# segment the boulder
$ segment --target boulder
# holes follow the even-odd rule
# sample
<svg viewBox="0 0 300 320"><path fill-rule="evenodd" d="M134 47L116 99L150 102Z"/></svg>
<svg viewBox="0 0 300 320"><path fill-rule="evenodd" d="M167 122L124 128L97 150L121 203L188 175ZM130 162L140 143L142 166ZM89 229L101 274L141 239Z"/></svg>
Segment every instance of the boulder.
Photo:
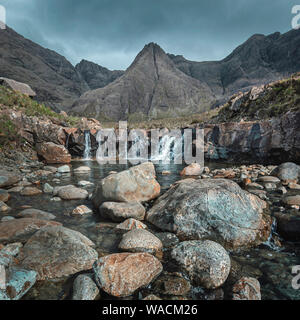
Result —
<svg viewBox="0 0 300 320"><path fill-rule="evenodd" d="M57 217L51 213L36 209L32 208L28 208L18 213L17 216L19 218L34 218L44 220L53 220Z"/></svg>
<svg viewBox="0 0 300 320"><path fill-rule="evenodd" d="M68 200L82 200L87 198L88 196L88 192L84 189L78 188L74 186L67 186L59 189L58 194L58 195L61 199Z"/></svg>
<svg viewBox="0 0 300 320"><path fill-rule="evenodd" d="M92 198L92 201L97 209L104 202L114 201L117 202L142 202L154 199L160 194L160 186L156 179L156 175L154 166L151 162L147 162L116 174L112 174L101 180L97 186Z"/></svg>
<svg viewBox="0 0 300 320"><path fill-rule="evenodd" d="M44 142L36 145L36 149L39 156L40 156L45 160L47 164L64 163L70 163L71 161L71 156L68 151L63 145L59 145L52 142Z"/></svg>
<svg viewBox="0 0 300 320"><path fill-rule="evenodd" d="M9 187L21 181L22 177L21 175L17 173L9 172L8 170L2 169L0 171L0 188L4 188Z"/></svg>
<svg viewBox="0 0 300 320"><path fill-rule="evenodd" d="M137 289L148 286L162 271L163 269L162 265L157 258L147 253L118 253L103 257L96 261L93 267L95 275L96 281L100 288L110 295L117 297L124 297L132 295Z"/></svg>
<svg viewBox="0 0 300 320"><path fill-rule="evenodd" d="M273 170L271 174L276 176L282 181L287 184L291 182L294 183L296 183L300 177L300 166L294 163L290 162L287 162L280 165Z"/></svg>
<svg viewBox="0 0 300 320"><path fill-rule="evenodd" d="M278 212L277 212L273 215L275 215L277 223L277 230L278 234L286 240L289 241L299 241L300 239L300 214L285 214Z"/></svg>
<svg viewBox="0 0 300 320"><path fill-rule="evenodd" d="M244 277L237 281L233 287L233 300L261 300L260 284L258 280L254 278L246 277Z"/></svg>
<svg viewBox="0 0 300 320"><path fill-rule="evenodd" d="M113 221L120 222L125 220L129 218L133 218L137 220L143 220L145 216L145 208L138 202L129 203L123 202L124 203L112 202L104 202L99 208L99 212L102 217Z"/></svg>
<svg viewBox="0 0 300 320"><path fill-rule="evenodd" d="M180 174L180 175L185 176L194 176L201 175L203 172L204 168L198 163L193 163L183 169Z"/></svg>
<svg viewBox="0 0 300 320"><path fill-rule="evenodd" d="M100 294L99 290L96 284L93 280L92 278L92 274L82 274L78 276L77 276L73 284L73 293L72 300L95 300Z"/></svg>
<svg viewBox="0 0 300 320"><path fill-rule="evenodd" d="M163 246L161 241L154 235L148 231L143 229L134 229L124 234L118 248L124 251L131 252L144 252L155 253L161 250L162 250Z"/></svg>
<svg viewBox="0 0 300 320"><path fill-rule="evenodd" d="M76 231L60 226L51 226L43 228L34 234L27 242L21 250L18 258L20 266L36 271L38 274L37 280L56 279L82 271L91 269L93 264L98 256L97 252L91 247L95 244L82 234Z"/></svg>
<svg viewBox="0 0 300 320"><path fill-rule="evenodd" d="M44 227L49 226L57 226L62 225L58 222L38 219L32 218L22 218L20 219L16 219L0 223L0 243L11 243L17 241L26 242L35 232Z"/></svg>
<svg viewBox="0 0 300 320"><path fill-rule="evenodd" d="M206 179L202 180L194 180L184 181L171 187L167 192L158 199L150 210L146 213L146 220L165 231L174 232L177 236L183 240L194 240L207 239L221 243L224 247L233 248L259 244L267 239L269 235L271 222L268 217L263 218L263 209L266 208L266 202L254 195L241 189L238 184L230 180L220 179Z"/></svg>
<svg viewBox="0 0 300 320"><path fill-rule="evenodd" d="M223 247L217 243L209 240L203 241L186 241L179 244L173 249L171 254L173 259L187 272L192 282L208 289L214 289L220 287L226 280L229 274L231 266L229 255Z"/></svg>
<svg viewBox="0 0 300 320"><path fill-rule="evenodd" d="M19 193L23 196L33 196L42 194L42 191L39 189L35 187L27 187L23 188L21 192Z"/></svg>

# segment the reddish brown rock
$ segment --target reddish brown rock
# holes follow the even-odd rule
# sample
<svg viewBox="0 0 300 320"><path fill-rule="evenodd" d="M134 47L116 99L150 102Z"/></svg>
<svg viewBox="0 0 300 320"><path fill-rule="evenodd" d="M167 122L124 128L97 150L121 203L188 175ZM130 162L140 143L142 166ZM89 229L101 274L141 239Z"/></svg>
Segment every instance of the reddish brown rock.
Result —
<svg viewBox="0 0 300 320"><path fill-rule="evenodd" d="M39 189L34 187L25 187L20 193L21 195L26 196L33 196L38 195L43 193L42 190Z"/></svg>
<svg viewBox="0 0 300 320"><path fill-rule="evenodd" d="M59 145L52 142L45 142L37 145L37 149L38 155L39 155L45 159L46 163L50 164L59 163L70 163L71 161L71 156L68 151L63 145Z"/></svg>
<svg viewBox="0 0 300 320"><path fill-rule="evenodd" d="M260 284L258 280L254 278L244 277L243 276L233 287L233 300L261 300Z"/></svg>
<svg viewBox="0 0 300 320"><path fill-rule="evenodd" d="M96 261L93 267L95 273L96 281L102 290L113 296L120 297L129 296L135 292L138 289L146 286L150 283L161 273L163 268L162 265L157 258L147 253L118 253L103 257Z"/></svg>
<svg viewBox="0 0 300 320"><path fill-rule="evenodd" d="M197 163L193 163L183 169L180 174L180 175L185 176L194 176L201 175L203 171L203 167L199 164Z"/></svg>

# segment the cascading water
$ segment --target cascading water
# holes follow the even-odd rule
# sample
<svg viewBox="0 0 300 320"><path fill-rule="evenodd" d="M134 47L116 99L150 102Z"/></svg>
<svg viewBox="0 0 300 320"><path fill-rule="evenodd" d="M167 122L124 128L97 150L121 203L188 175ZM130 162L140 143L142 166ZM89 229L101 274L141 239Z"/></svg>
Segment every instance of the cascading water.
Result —
<svg viewBox="0 0 300 320"><path fill-rule="evenodd" d="M91 141L90 132L91 131L87 130L84 132L85 144L84 155L83 159L86 160L91 160Z"/></svg>
<svg viewBox="0 0 300 320"><path fill-rule="evenodd" d="M176 156L177 155L182 153L182 146L181 141L179 141L176 137L168 135L164 135L157 146L152 146L154 150L153 150L151 158L152 161L166 161L168 158L171 162Z"/></svg>

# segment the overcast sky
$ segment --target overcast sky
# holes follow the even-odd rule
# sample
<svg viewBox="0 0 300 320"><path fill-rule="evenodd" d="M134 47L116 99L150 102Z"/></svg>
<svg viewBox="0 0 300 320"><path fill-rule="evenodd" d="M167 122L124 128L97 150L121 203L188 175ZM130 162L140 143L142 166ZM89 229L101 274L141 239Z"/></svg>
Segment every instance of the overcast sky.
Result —
<svg viewBox="0 0 300 320"><path fill-rule="evenodd" d="M52 49L65 56L74 65L82 59L90 60L111 69L126 69L146 43L156 42L168 53L181 54L188 59L197 61L222 59L236 47L256 33L269 34L276 31L285 32L291 29L292 9L293 5L300 4L300 0L193 0L21 0L0 0L0 4L6 7L7 24L19 33L45 47Z"/></svg>

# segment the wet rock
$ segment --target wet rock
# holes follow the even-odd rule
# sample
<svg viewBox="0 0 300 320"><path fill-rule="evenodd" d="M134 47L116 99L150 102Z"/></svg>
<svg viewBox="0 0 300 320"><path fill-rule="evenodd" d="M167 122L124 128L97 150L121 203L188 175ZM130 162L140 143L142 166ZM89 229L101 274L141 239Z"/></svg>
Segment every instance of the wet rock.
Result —
<svg viewBox="0 0 300 320"><path fill-rule="evenodd" d="M6 245L0 252L6 255L8 255L14 257L18 255L20 251L20 250L23 246L24 245L20 242L14 242L16 243L11 243Z"/></svg>
<svg viewBox="0 0 300 320"><path fill-rule="evenodd" d="M54 197L49 200L51 201L58 202L63 200L59 197Z"/></svg>
<svg viewBox="0 0 300 320"><path fill-rule="evenodd" d="M58 173L69 173L71 171L70 166L66 165L59 167L57 170Z"/></svg>
<svg viewBox="0 0 300 320"><path fill-rule="evenodd" d="M59 197L64 200L82 200L87 198L88 196L88 192L84 189L79 188L72 186L67 186L59 189L58 194Z"/></svg>
<svg viewBox="0 0 300 320"><path fill-rule="evenodd" d="M10 194L5 190L0 189L0 201L5 202L7 202L10 198Z"/></svg>
<svg viewBox="0 0 300 320"><path fill-rule="evenodd" d="M293 205L300 205L300 195L296 195L294 196L288 196L283 199L283 202L288 205L292 206Z"/></svg>
<svg viewBox="0 0 300 320"><path fill-rule="evenodd" d="M22 267L34 270L38 273L38 280L55 279L70 275L81 271L91 269L94 262L98 256L97 252L93 249L94 243L82 234L76 231L60 226L51 226L43 228L34 234L27 242L22 249L18 257L19 262Z"/></svg>
<svg viewBox="0 0 300 320"><path fill-rule="evenodd" d="M23 196L33 196L42 194L42 191L39 189L35 187L26 187L19 193Z"/></svg>
<svg viewBox="0 0 300 320"><path fill-rule="evenodd" d="M253 189L247 189L247 191L257 196L261 199L264 200L268 200L267 193L267 192L263 190Z"/></svg>
<svg viewBox="0 0 300 320"><path fill-rule="evenodd" d="M155 301L156 300L163 300L157 296L153 294L151 294L142 299L143 300Z"/></svg>
<svg viewBox="0 0 300 320"><path fill-rule="evenodd" d="M4 290L0 290L0 300L18 300L25 295L36 282L37 272L30 270L26 270L14 267L8 269L6 277L6 286Z"/></svg>
<svg viewBox="0 0 300 320"><path fill-rule="evenodd" d="M10 172L6 170L2 169L0 171L0 188L4 188L9 187L17 183L22 180L22 176L16 173Z"/></svg>
<svg viewBox="0 0 300 320"><path fill-rule="evenodd" d="M277 212L273 215L276 217L277 223L277 231L281 237L282 236L285 240L290 241L299 241L300 239L300 214L285 214L278 212Z"/></svg>
<svg viewBox="0 0 300 320"><path fill-rule="evenodd" d="M77 207L72 211L72 215L80 215L80 216L82 215L89 214L93 212L91 209L84 205L81 205Z"/></svg>
<svg viewBox="0 0 300 320"><path fill-rule="evenodd" d="M255 183L254 182L252 183L247 184L247 190L250 189L256 189L263 190L264 188L261 184Z"/></svg>
<svg viewBox="0 0 300 320"><path fill-rule="evenodd" d="M280 165L276 168L273 170L271 174L276 176L282 181L287 184L290 182L296 183L298 180L300 176L300 166L299 166L296 164L291 162L287 162Z"/></svg>
<svg viewBox="0 0 300 320"><path fill-rule="evenodd" d="M79 181L78 184L78 186L83 187L87 187L95 185L94 184L94 183L87 181L81 180L83 181Z"/></svg>
<svg viewBox="0 0 300 320"><path fill-rule="evenodd" d="M229 274L231 265L229 255L223 247L215 242L206 240L204 241L188 241L180 243L173 249L171 254L173 259L175 259L179 265L185 269L191 279L195 284L200 285L208 289L213 289L221 286L226 280Z"/></svg>
<svg viewBox="0 0 300 320"><path fill-rule="evenodd" d="M70 163L71 161L71 156L68 151L63 145L59 145L52 142L44 142L42 143L37 145L36 147L38 155L42 157L46 162L47 164L64 163Z"/></svg>
<svg viewBox="0 0 300 320"><path fill-rule="evenodd" d="M264 186L267 191L272 191L277 189L277 187L275 183L265 183Z"/></svg>
<svg viewBox="0 0 300 320"><path fill-rule="evenodd" d="M5 202L0 201L0 212L3 213L4 213L8 212L12 209L4 203Z"/></svg>
<svg viewBox="0 0 300 320"><path fill-rule="evenodd" d="M142 229L146 229L147 227L146 225L139 221L135 219L131 218L130 219L126 219L125 221L121 223L116 226L117 229L125 230Z"/></svg>
<svg viewBox="0 0 300 320"><path fill-rule="evenodd" d="M124 234L121 241L119 245L119 249L129 252L146 252L153 253L157 252L161 250L163 246L161 241L158 238L148 231L143 229L134 229Z"/></svg>
<svg viewBox="0 0 300 320"><path fill-rule="evenodd" d="M49 171L52 173L56 173L57 172L57 168L52 166L46 166L45 165L44 170Z"/></svg>
<svg viewBox="0 0 300 320"><path fill-rule="evenodd" d="M99 212L102 217L105 218L118 222L124 221L124 220L129 218L133 218L137 220L143 220L145 215L145 208L138 202L132 202L134 203L128 202L119 202L121 203L115 202L104 202L99 208Z"/></svg>
<svg viewBox="0 0 300 320"><path fill-rule="evenodd" d="M30 209L26 209L18 213L17 216L19 218L34 218L44 220L53 220L57 217L51 213L36 209L32 208L28 208Z"/></svg>
<svg viewBox="0 0 300 320"><path fill-rule="evenodd" d="M15 218L11 216L6 216L2 218L1 221L2 222L11 221L9 220L14 220Z"/></svg>
<svg viewBox="0 0 300 320"><path fill-rule="evenodd" d="M280 179L276 177L272 176L263 176L257 179L258 182L267 183L273 183L275 184L280 183Z"/></svg>
<svg viewBox="0 0 300 320"><path fill-rule="evenodd" d="M45 183L43 188L43 192L46 193L51 194L53 193L53 189L54 189L50 184L46 183Z"/></svg>
<svg viewBox="0 0 300 320"><path fill-rule="evenodd" d="M187 294L190 291L191 287L189 281L180 276L171 274L163 274L157 279L153 285L154 290L164 295L177 296L183 296Z"/></svg>
<svg viewBox="0 0 300 320"><path fill-rule="evenodd" d="M17 186L12 188L11 188L7 191L10 193L18 193L22 191L23 189L23 187L21 186Z"/></svg>
<svg viewBox="0 0 300 320"><path fill-rule="evenodd" d="M74 173L78 174L89 173L91 170L91 168L87 166L81 166L79 167L75 169L74 168Z"/></svg>
<svg viewBox="0 0 300 320"><path fill-rule="evenodd" d="M42 228L46 226L57 226L62 224L54 221L50 221L31 218L22 218L20 219L16 219L0 223L0 243L9 243L18 241L25 242L37 231Z"/></svg>
<svg viewBox="0 0 300 320"><path fill-rule="evenodd" d="M142 202L154 199L160 194L160 184L155 180L156 176L154 165L149 162L132 167L128 170L115 174L113 174L101 180L97 186L92 198L94 205L98 208L104 202L114 201L117 202Z"/></svg>
<svg viewBox="0 0 300 320"><path fill-rule="evenodd" d="M260 284L258 280L254 278L244 277L243 276L233 287L233 300L261 300Z"/></svg>
<svg viewBox="0 0 300 320"><path fill-rule="evenodd" d="M167 232L162 232L154 234L162 241L163 245L164 248L168 248L172 247L177 244L178 244L180 240L178 238L175 234Z"/></svg>
<svg viewBox="0 0 300 320"><path fill-rule="evenodd" d="M300 184L292 183L291 182L288 184L288 188L292 190L300 190Z"/></svg>
<svg viewBox="0 0 300 320"><path fill-rule="evenodd" d="M287 193L287 191L285 187L283 186L282 186L278 188L277 191L278 193L282 194L282 195Z"/></svg>
<svg viewBox="0 0 300 320"><path fill-rule="evenodd" d="M198 163L193 163L183 169L180 174L180 175L185 176L194 176L201 175L203 173L203 169L205 169Z"/></svg>
<svg viewBox="0 0 300 320"><path fill-rule="evenodd" d="M73 287L73 293L72 300L95 300L100 294L99 290L96 284L93 280L92 278L92 274L82 274L78 276L77 276L74 282Z"/></svg>
<svg viewBox="0 0 300 320"><path fill-rule="evenodd" d="M134 293L137 289L148 286L162 271L163 267L157 258L147 253L118 253L103 257L96 261L93 267L95 274L96 281L100 288L110 295L118 297L124 297L129 296Z"/></svg>
<svg viewBox="0 0 300 320"><path fill-rule="evenodd" d="M156 201L152 208L146 213L146 220L163 230L175 233L180 239L187 240L209 239L218 242L227 247L234 248L242 246L247 246L260 243L266 240L270 232L270 222L268 218L263 219L263 209L266 208L266 203L254 195L243 190L233 181L222 179L209 179L207 180L182 181L180 184L176 184Z"/></svg>

